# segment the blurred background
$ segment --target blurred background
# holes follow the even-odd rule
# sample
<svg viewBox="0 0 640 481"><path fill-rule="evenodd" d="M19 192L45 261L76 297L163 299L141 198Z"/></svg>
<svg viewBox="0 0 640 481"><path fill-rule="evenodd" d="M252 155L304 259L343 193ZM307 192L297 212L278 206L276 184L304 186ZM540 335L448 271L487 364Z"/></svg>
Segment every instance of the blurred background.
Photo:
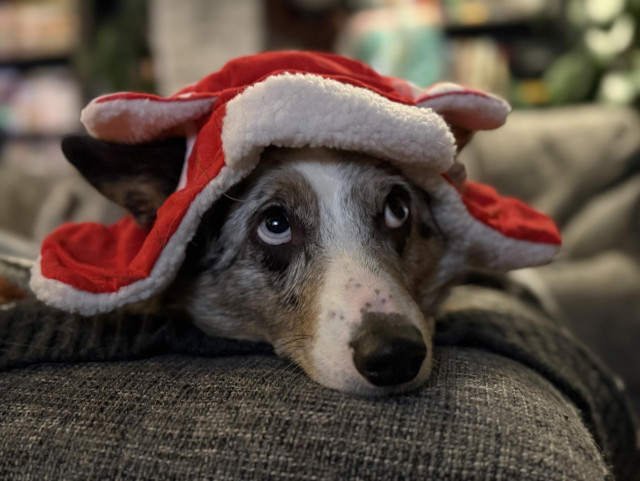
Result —
<svg viewBox="0 0 640 481"><path fill-rule="evenodd" d="M100 198L67 165L58 147L62 135L82 131L78 113L87 102L98 95L123 90L153 92L166 96L214 71L231 58L266 50L297 49L332 51L363 60L382 73L405 78L422 87L443 79L496 93L508 99L516 109L504 128L478 135L462 155L472 177L494 184L505 194L519 197L552 216L564 232L564 249L556 262L520 277L557 317L562 318L626 381L640 411L640 125L640 0L111 0L0 0L0 253L35 258L41 238L63 221L96 220L111 222L123 213Z"/></svg>
<svg viewBox="0 0 640 481"><path fill-rule="evenodd" d="M0 162L18 162L25 168L40 172L63 167L56 143L61 134L78 130L78 112L84 104L97 95L120 90L137 90L169 94L215 70L231 58L260 51L287 48L333 51L361 59L382 73L398 76L423 86L445 79L497 93L520 109L588 102L637 105L640 97L640 53L638 27L640 19L640 0L179 0L119 0L104 2L93 0L0 0Z"/></svg>

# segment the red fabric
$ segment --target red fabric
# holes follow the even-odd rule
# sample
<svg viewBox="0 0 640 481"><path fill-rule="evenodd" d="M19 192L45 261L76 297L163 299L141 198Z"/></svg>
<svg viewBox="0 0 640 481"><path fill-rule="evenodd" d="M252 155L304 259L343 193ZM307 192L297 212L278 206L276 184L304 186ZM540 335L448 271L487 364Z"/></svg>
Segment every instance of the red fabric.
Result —
<svg viewBox="0 0 640 481"><path fill-rule="evenodd" d="M121 99L149 99L155 101L188 101L200 98L209 98L214 91L219 99L218 103L227 101L249 86L259 82L269 77L284 73L292 73L313 74L371 90L395 102L412 105L416 104L407 82L397 79L380 75L371 68L360 62L333 54L306 52L267 52L267 53L237 58L227 63L222 69L179 91L171 97L165 98L154 95L139 93L118 93L104 96L98 99L98 104ZM179 97L189 93L190 97Z"/></svg>
<svg viewBox="0 0 640 481"><path fill-rule="evenodd" d="M131 265L145 240L147 233L136 225L132 218L128 217L108 227L93 223L75 224L66 224L56 230L45 239L41 248L41 267L43 275L73 286L79 290L91 292L114 292L122 285L128 284L149 273L144 269L136 271Z"/></svg>
<svg viewBox="0 0 640 481"><path fill-rule="evenodd" d="M294 52L272 52L233 60L220 70L167 99L152 95L129 93L109 95L96 100L96 104L106 104L112 100L143 99L162 102L178 102L195 99L217 97L211 116L198 126L200 130L188 166L186 187L170 196L158 212L156 221L148 231L137 226L130 217L108 227L89 223L63 226L45 239L41 252L41 271L44 278L55 279L83 291L94 293L110 293L139 280L148 278L164 247L178 228L191 203L204 187L216 177L225 163L221 140L221 133L227 102L249 86L266 78L283 72L313 74L370 90L392 101L410 105L416 104L410 85L404 81L380 75L362 63L330 54ZM509 237L536 242L559 243L559 236L552 221L515 200L500 198L492 188L475 184L468 184L463 199L470 213L478 220ZM178 98L182 94L192 94Z"/></svg>
<svg viewBox="0 0 640 481"><path fill-rule="evenodd" d="M224 94L236 93L250 85L261 81L270 76L274 76L285 72L294 73L314 74L371 90L394 101L407 104L415 104L413 97L400 94L394 87L396 80L379 74L363 63L333 54L305 52L268 52L262 54L238 58L228 63L219 71L204 78L194 85L184 89L177 94L192 92L220 92Z"/></svg>
<svg viewBox="0 0 640 481"><path fill-rule="evenodd" d="M463 185L462 194L462 200L470 214L476 219L507 237L519 240L556 245L561 245L561 237L552 219L545 215L533 209L517 199L513 198L501 197L494 188L483 184L468 181Z"/></svg>

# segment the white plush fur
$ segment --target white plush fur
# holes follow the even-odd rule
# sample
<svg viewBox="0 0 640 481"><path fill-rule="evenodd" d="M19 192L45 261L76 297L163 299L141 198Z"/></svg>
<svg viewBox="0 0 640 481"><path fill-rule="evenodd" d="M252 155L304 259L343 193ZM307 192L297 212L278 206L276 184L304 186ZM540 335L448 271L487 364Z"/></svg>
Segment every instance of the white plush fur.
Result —
<svg viewBox="0 0 640 481"><path fill-rule="evenodd" d="M429 109L420 109L390 101L368 90L312 75L284 74L267 78L228 102L222 137L226 161L231 167L248 167L255 163L263 148L270 145L293 147L325 147L364 152L383 159L400 159L407 163L420 163L439 172L447 171L455 156L455 140L442 118Z"/></svg>
<svg viewBox="0 0 640 481"><path fill-rule="evenodd" d="M215 97L201 99L165 101L147 98L141 99L126 99L106 100L102 96L92 101L81 113L81 121L91 135L96 138L108 141L127 143L142 143L156 139L177 127L182 127L185 122L198 118L208 113L216 99Z"/></svg>
<svg viewBox="0 0 640 481"><path fill-rule="evenodd" d="M491 94L469 91L458 85L442 82L428 89L422 96L425 100L421 100L418 95L418 106L433 109L447 119L451 114L459 126L472 130L485 130L494 129L503 125L511 109L510 105L504 100Z"/></svg>

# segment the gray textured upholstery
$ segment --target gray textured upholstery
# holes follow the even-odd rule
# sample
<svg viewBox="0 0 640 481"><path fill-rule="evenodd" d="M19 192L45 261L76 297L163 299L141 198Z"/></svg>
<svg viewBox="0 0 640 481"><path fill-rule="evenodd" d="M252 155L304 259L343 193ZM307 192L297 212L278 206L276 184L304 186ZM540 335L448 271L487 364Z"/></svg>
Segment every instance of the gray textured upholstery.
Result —
<svg viewBox="0 0 640 481"><path fill-rule="evenodd" d="M640 330L640 116L637 110L604 107L599 104L563 109L515 111L503 128L478 134L461 155L472 177L495 186L501 193L520 197L554 218L562 231L563 245L561 253L550 265L520 273L519 280L535 291L556 318L562 318L578 338L584 342L624 380L635 403L636 412L640 414L640 353L638 346Z"/></svg>
<svg viewBox="0 0 640 481"><path fill-rule="evenodd" d="M576 408L542 377L512 361L476 349L440 349L434 380L421 393L381 400L359 400L322 388L274 357L261 355L244 357L198 358L170 355L115 364L49 365L2 375L0 386L2 393L0 453L1 479L208 479L225 480L254 479L337 480L341 479L382 480L411 479L604 479L605 463Z"/></svg>
<svg viewBox="0 0 640 481"><path fill-rule="evenodd" d="M505 293L467 286L458 289L440 320L434 374L427 386L415 393L380 399L361 399L324 389L262 345L210 339L178 321L128 318L87 320L34 306L19 306L0 313L0 338L5 340L0 363L0 479L272 479L319 480L356 479L367 480L444 479L601 480L610 469L621 479L634 479L637 453L627 400L616 388L612 377L561 327Z"/></svg>

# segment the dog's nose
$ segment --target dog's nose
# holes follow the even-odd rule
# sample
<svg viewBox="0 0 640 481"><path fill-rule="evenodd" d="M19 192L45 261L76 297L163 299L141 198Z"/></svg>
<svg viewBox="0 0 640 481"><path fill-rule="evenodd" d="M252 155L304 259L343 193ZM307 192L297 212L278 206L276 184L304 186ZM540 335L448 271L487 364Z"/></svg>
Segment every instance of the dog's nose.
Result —
<svg viewBox="0 0 640 481"><path fill-rule="evenodd" d="M356 368L370 383L376 386L389 386L398 385L410 381L416 377L427 354L427 348L424 342L420 331L401 315L397 314L367 313L363 318L363 322L350 345L353 349L353 357Z"/></svg>

